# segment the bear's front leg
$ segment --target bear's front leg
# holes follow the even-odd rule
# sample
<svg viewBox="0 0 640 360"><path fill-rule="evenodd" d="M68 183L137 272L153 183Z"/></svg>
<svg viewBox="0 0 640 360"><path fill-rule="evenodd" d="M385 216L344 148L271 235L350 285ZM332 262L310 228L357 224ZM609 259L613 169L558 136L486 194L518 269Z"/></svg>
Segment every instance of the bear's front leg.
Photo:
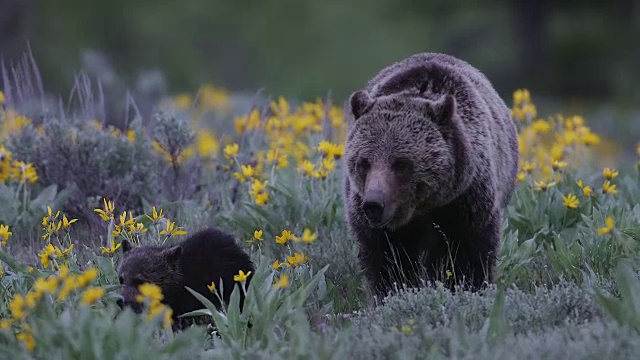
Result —
<svg viewBox="0 0 640 360"><path fill-rule="evenodd" d="M455 277L455 282L473 290L477 290L483 287L484 283L491 283L495 282L495 268L499 251L501 238L500 224L501 214L498 212L493 215L488 217L487 221L483 224L472 221L466 224L459 223L454 226L446 226L445 230L453 260L453 264Z"/></svg>

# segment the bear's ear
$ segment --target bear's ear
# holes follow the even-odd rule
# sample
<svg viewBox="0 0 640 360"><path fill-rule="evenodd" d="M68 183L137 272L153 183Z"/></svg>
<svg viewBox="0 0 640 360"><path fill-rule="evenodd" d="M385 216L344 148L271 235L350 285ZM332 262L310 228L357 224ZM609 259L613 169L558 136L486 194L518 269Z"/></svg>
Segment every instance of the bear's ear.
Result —
<svg viewBox="0 0 640 360"><path fill-rule="evenodd" d="M182 255L183 249L181 245L177 245L172 247L171 247L164 250L163 253L164 258L167 259L167 262L172 263L176 262L180 257Z"/></svg>
<svg viewBox="0 0 640 360"><path fill-rule="evenodd" d="M367 112L373 105L374 101L367 92L363 90L360 90L353 93L350 97L349 102L352 113L355 119L357 119Z"/></svg>
<svg viewBox="0 0 640 360"><path fill-rule="evenodd" d="M453 117L456 110L456 101L453 95L449 94L446 94L439 99L433 103L434 120L442 125L450 123L450 122Z"/></svg>
<svg viewBox="0 0 640 360"><path fill-rule="evenodd" d="M123 252L123 254L127 252L133 248L132 244L128 240L124 239L126 240L122 240L121 245Z"/></svg>

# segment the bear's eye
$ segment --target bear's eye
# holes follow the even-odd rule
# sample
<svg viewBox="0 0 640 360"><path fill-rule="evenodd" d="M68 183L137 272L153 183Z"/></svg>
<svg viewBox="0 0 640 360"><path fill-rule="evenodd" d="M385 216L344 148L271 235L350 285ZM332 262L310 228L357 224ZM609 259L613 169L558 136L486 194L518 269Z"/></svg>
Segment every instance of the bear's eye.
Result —
<svg viewBox="0 0 640 360"><path fill-rule="evenodd" d="M118 276L120 277L118 279L120 284L124 284L124 280L122 276Z"/></svg>
<svg viewBox="0 0 640 360"><path fill-rule="evenodd" d="M392 167L393 171L397 173L404 174L408 173L412 171L413 167L412 163L405 159L399 159L395 161L394 161L392 165Z"/></svg>
<svg viewBox="0 0 640 360"><path fill-rule="evenodd" d="M360 158L356 164L357 170L360 172L367 172L370 168L370 163L368 159L364 158Z"/></svg>

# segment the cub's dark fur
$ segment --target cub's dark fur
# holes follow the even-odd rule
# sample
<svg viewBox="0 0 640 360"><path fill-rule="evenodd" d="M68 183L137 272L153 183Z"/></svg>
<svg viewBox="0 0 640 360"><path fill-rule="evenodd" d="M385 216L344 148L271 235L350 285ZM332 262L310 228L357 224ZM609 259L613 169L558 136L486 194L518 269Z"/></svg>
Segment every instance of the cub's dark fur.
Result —
<svg viewBox="0 0 640 360"><path fill-rule="evenodd" d="M132 247L131 243L125 240L122 244L124 257L118 271L121 286L122 306L129 306L136 311L141 311L141 307L135 298L138 293L138 285L147 282L159 285L164 296L163 302L173 309L174 328L181 329L195 321L187 317L179 320L176 316L205 307L194 296L185 289L185 285L207 297L220 309L221 305L217 297L207 289L213 280L219 292L221 288L220 279L223 283L222 301L228 303L232 290L236 285L233 278L241 269L245 272L254 271L254 266L248 254L237 244L232 236L216 228L208 228L195 233L179 244L167 246L146 246ZM200 323L209 319L195 319ZM241 305L245 297L241 292ZM247 286L251 279L252 273L247 281Z"/></svg>
<svg viewBox="0 0 640 360"><path fill-rule="evenodd" d="M451 279L478 289L485 281L492 282L501 238L501 218L503 209L509 201L515 185L518 166L518 145L516 128L510 117L510 111L483 74L466 62L445 54L424 53L411 56L384 69L371 80L365 88L352 93L345 111L348 127L344 159L346 167L344 202L349 230L359 243L359 261L371 289L379 296L387 295L395 281L419 285L418 269L426 270L426 280L442 279L449 269Z"/></svg>

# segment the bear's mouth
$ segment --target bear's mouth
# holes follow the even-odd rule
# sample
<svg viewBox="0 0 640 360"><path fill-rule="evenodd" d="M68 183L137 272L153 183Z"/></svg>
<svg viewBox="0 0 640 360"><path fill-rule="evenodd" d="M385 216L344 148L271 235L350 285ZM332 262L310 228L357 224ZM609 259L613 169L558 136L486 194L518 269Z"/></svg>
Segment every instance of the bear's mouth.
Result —
<svg viewBox="0 0 640 360"><path fill-rule="evenodd" d="M386 228L392 221L392 217L390 215L388 218L380 220L381 221L374 221L369 218L365 215L365 217L371 227L378 229Z"/></svg>

